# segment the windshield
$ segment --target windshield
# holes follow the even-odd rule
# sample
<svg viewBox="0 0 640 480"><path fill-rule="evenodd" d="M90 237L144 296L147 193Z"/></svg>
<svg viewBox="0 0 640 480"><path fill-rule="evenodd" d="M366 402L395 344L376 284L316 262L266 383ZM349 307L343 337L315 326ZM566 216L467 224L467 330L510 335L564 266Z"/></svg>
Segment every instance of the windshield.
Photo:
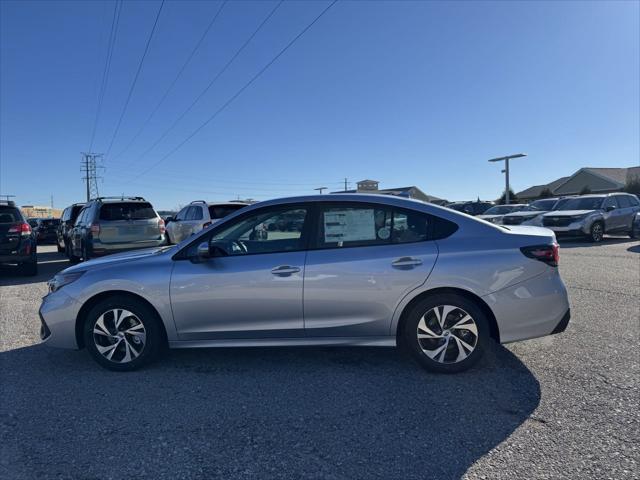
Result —
<svg viewBox="0 0 640 480"><path fill-rule="evenodd" d="M510 205L502 205L498 206L494 206L490 208L484 212L484 215L500 215L509 213L515 210L517 207Z"/></svg>
<svg viewBox="0 0 640 480"><path fill-rule="evenodd" d="M526 211L536 211L534 210L547 211L553 208L557 201L556 199L547 199L543 200L538 200L533 202L527 207Z"/></svg>
<svg viewBox="0 0 640 480"><path fill-rule="evenodd" d="M606 197L577 197L568 199L559 206L554 210L595 210L600 209L603 202Z"/></svg>

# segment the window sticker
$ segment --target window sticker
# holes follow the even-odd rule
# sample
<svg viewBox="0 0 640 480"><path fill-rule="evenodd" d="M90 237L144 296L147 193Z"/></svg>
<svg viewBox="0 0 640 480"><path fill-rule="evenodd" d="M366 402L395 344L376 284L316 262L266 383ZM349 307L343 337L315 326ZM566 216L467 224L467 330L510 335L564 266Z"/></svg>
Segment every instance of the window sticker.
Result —
<svg viewBox="0 0 640 480"><path fill-rule="evenodd" d="M382 227L384 228L380 228L377 233L378 234L378 238L382 240L386 240L389 239L390 235L390 229L387 227Z"/></svg>
<svg viewBox="0 0 640 480"><path fill-rule="evenodd" d="M376 234L374 214L374 209L353 209L335 210L324 212L324 243L337 243L341 245L343 242L376 240Z"/></svg>

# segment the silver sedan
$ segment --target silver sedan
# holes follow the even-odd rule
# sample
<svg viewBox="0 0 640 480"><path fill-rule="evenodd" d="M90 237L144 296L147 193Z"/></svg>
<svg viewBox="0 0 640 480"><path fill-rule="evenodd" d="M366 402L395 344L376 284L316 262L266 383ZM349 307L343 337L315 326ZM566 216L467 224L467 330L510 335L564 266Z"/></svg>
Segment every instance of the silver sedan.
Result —
<svg viewBox="0 0 640 480"><path fill-rule="evenodd" d="M436 372L462 372L477 362L491 341L505 343L558 333L565 329L570 318L567 293L558 271L558 247L552 230L534 227L501 227L434 205L391 196L342 194L272 200L247 207L175 246L112 255L71 267L54 276L40 308L41 336L51 347L86 348L100 365L113 370L134 370L155 358L166 348L308 345L399 346L408 350L423 367Z"/></svg>

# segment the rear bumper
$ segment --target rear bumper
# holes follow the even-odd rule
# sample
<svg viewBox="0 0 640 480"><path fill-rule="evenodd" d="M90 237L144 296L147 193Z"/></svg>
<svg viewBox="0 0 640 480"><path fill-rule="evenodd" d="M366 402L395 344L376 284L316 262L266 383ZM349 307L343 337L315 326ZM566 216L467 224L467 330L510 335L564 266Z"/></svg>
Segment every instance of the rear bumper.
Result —
<svg viewBox="0 0 640 480"><path fill-rule="evenodd" d="M161 239L157 239L126 243L114 243L110 244L106 243L102 243L94 239L92 245L92 257L97 257L134 250L159 247L167 244L164 234Z"/></svg>
<svg viewBox="0 0 640 480"><path fill-rule="evenodd" d="M34 260L34 257L32 253L26 255L22 254L16 254L4 254L0 255L0 264L15 264L29 262Z"/></svg>
<svg viewBox="0 0 640 480"><path fill-rule="evenodd" d="M570 307L566 288L557 270L549 268L549 271L533 278L483 297L494 314L499 330L501 343L507 343L535 338L562 332L566 329L570 318Z"/></svg>

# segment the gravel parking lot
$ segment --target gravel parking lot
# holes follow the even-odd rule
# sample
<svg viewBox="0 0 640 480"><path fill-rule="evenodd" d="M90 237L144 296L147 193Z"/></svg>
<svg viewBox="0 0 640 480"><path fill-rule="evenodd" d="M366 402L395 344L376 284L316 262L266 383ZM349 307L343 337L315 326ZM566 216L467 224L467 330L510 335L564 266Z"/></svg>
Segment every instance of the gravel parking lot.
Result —
<svg viewBox="0 0 640 480"><path fill-rule="evenodd" d="M171 352L166 359L142 371L119 375L99 368L85 352L55 350L39 344L37 309L46 289L45 281L68 264L54 247L40 247L40 276L30 278L17 276L11 269L0 269L0 477L4 479L60 478L99 479L142 478L174 479L245 478L401 479L420 478L639 478L640 436L640 242L624 238L610 238L604 244L562 243L560 268L570 292L573 320L564 334L493 349L472 371L452 376L431 375L395 349L319 348L198 350Z"/></svg>

